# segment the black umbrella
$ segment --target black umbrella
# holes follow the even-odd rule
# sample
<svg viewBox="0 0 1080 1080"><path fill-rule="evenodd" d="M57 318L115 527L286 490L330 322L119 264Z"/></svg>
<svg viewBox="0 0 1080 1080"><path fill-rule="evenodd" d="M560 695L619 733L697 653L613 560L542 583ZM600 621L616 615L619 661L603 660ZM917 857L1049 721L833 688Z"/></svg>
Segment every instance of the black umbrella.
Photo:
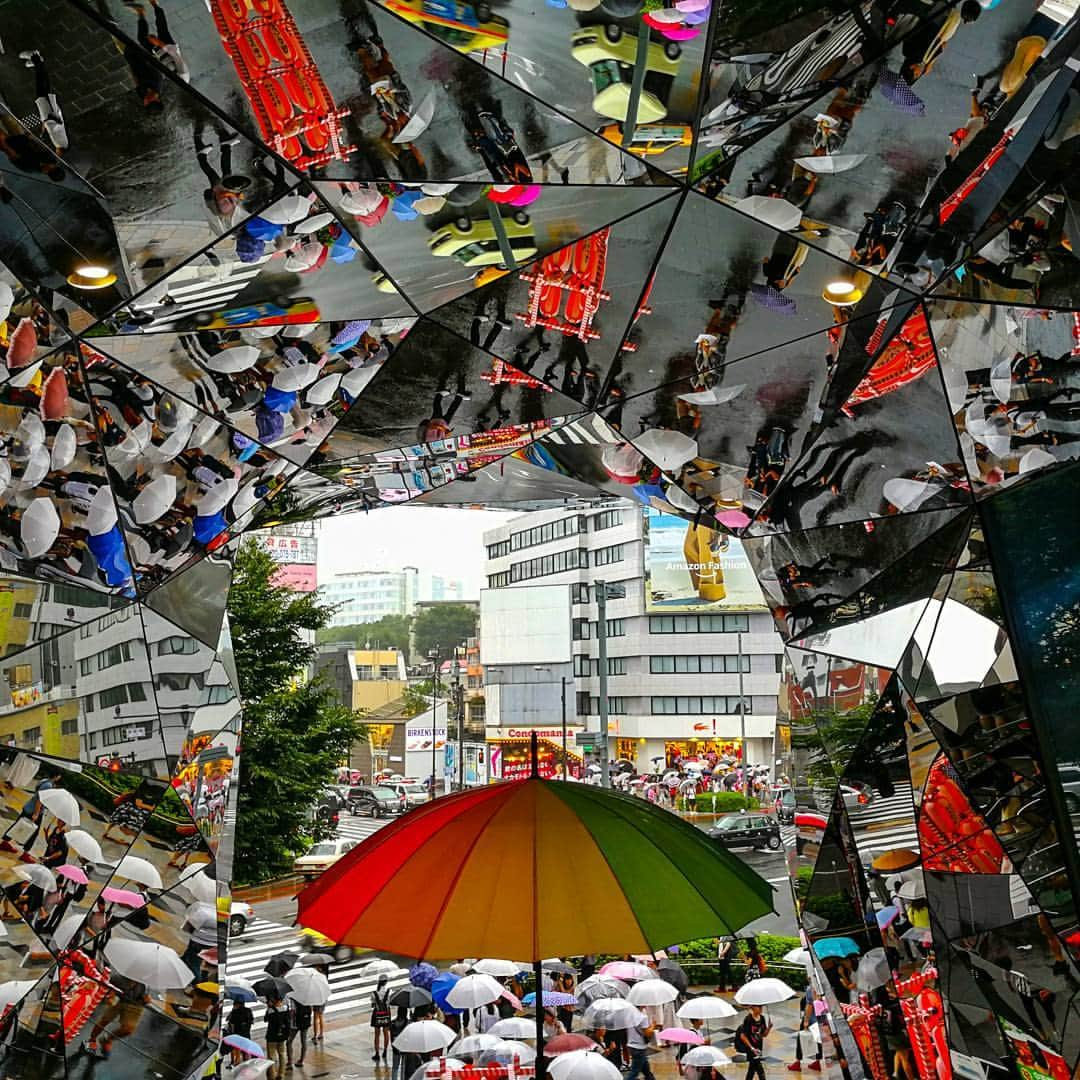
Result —
<svg viewBox="0 0 1080 1080"><path fill-rule="evenodd" d="M560 960L543 961L542 967L544 971L565 974L574 974L575 970L571 965Z"/></svg>
<svg viewBox="0 0 1080 1080"><path fill-rule="evenodd" d="M286 951L275 955L270 958L265 965L263 970L268 974L272 976L280 976L291 970L296 964L300 958L298 954Z"/></svg>
<svg viewBox="0 0 1080 1080"><path fill-rule="evenodd" d="M258 980L252 984L254 992L261 997L272 999L283 1000L292 991L290 985L282 979L268 976Z"/></svg>
<svg viewBox="0 0 1080 1080"><path fill-rule="evenodd" d="M659 962L657 971L660 978L674 987L682 993L686 992L689 984L687 975L680 965L673 960L665 958Z"/></svg>
<svg viewBox="0 0 1080 1080"><path fill-rule="evenodd" d="M389 1003L394 1006L406 1006L410 1008L416 1008L433 1003L433 997L428 990L411 985L407 985L398 989L389 999Z"/></svg>

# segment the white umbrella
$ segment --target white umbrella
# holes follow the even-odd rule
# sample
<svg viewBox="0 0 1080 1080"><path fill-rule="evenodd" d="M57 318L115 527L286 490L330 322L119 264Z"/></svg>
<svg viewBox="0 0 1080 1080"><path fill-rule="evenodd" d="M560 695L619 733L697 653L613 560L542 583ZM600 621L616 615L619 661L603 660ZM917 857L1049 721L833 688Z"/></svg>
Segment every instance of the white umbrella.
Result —
<svg viewBox="0 0 1080 1080"><path fill-rule="evenodd" d="M106 485L102 485L95 493L87 507L86 525L90 535L101 535L113 528L117 521L117 512L110 488Z"/></svg>
<svg viewBox="0 0 1080 1080"><path fill-rule="evenodd" d="M866 160L866 154L842 154L840 155L826 155L815 157L801 157L794 159L796 164L810 172L817 174L836 174L848 171L855 168Z"/></svg>
<svg viewBox="0 0 1080 1080"><path fill-rule="evenodd" d="M292 224L307 217L311 204L310 200L302 195L292 193L278 200L270 206L261 211L258 216L271 223L285 225Z"/></svg>
<svg viewBox="0 0 1080 1080"><path fill-rule="evenodd" d="M643 980L632 986L627 996L628 1001L637 1006L644 1006L663 1005L673 1001L678 997L678 990L672 984L660 979Z"/></svg>
<svg viewBox="0 0 1080 1080"><path fill-rule="evenodd" d="M392 1043L393 1047L403 1053L428 1053L445 1050L456 1038L456 1033L446 1025L436 1020L421 1020L406 1025Z"/></svg>
<svg viewBox="0 0 1080 1080"><path fill-rule="evenodd" d="M210 416L206 416L196 425L192 433L188 444L191 449L198 449L204 447L217 432L221 426L217 420Z"/></svg>
<svg viewBox="0 0 1080 1080"><path fill-rule="evenodd" d="M924 899L926 895L924 883L920 880L905 880L901 885L898 891L898 895L901 899L908 900Z"/></svg>
<svg viewBox="0 0 1080 1080"><path fill-rule="evenodd" d="M614 1030L638 1027L647 1017L631 1003L622 999L601 999L590 1004L583 1015L582 1026L587 1029L600 1026Z"/></svg>
<svg viewBox="0 0 1080 1080"><path fill-rule="evenodd" d="M785 953L783 957L784 961L794 964L806 964L810 958L809 951L800 946Z"/></svg>
<svg viewBox="0 0 1080 1080"><path fill-rule="evenodd" d="M181 960L175 951L156 942L112 938L105 948L105 956L114 971L134 981L143 983L148 989L160 991L185 987L195 979L193 973Z"/></svg>
<svg viewBox="0 0 1080 1080"><path fill-rule="evenodd" d="M1039 447L1031 447L1020 459L1018 469L1019 475L1024 475L1039 469L1056 464L1057 459L1047 451Z"/></svg>
<svg viewBox="0 0 1080 1080"><path fill-rule="evenodd" d="M50 892L56 890L56 880L52 870L44 866L35 864L21 865L14 868L14 875L41 888L46 892Z"/></svg>
<svg viewBox="0 0 1080 1080"><path fill-rule="evenodd" d="M674 472L698 455L698 446L697 442L680 432L664 429L650 429L635 439L634 446L662 470Z"/></svg>
<svg viewBox="0 0 1080 1080"><path fill-rule="evenodd" d="M86 919L85 912L65 917L59 925L53 935L51 944L58 952L66 949L82 927Z"/></svg>
<svg viewBox="0 0 1080 1080"><path fill-rule="evenodd" d="M693 1048L683 1055L681 1062L684 1066L688 1065L698 1067L712 1067L723 1066L732 1064L731 1059L719 1048L708 1045L702 1045Z"/></svg>
<svg viewBox="0 0 1080 1080"><path fill-rule="evenodd" d="M414 140L427 129L433 118L437 102L435 90L430 90L413 112L405 126L392 140L394 144L403 144Z"/></svg>
<svg viewBox="0 0 1080 1080"><path fill-rule="evenodd" d="M79 804L75 797L67 790L60 788L50 788L37 793L39 800L49 812L69 826L76 827L80 825L81 817Z"/></svg>
<svg viewBox="0 0 1080 1080"><path fill-rule="evenodd" d="M60 519L50 497L38 497L33 500L23 512L20 524L20 538L28 558L39 558L47 554L58 536L61 525Z"/></svg>
<svg viewBox="0 0 1080 1080"><path fill-rule="evenodd" d="M727 387L719 387L702 391L692 392L678 395L679 399L689 403L708 406L721 404L731 401L736 397L746 388L746 384L738 384Z"/></svg>
<svg viewBox="0 0 1080 1080"><path fill-rule="evenodd" d="M298 223L292 231L298 235L308 235L318 231L331 223L335 220L332 213L324 211L313 215Z"/></svg>
<svg viewBox="0 0 1080 1080"><path fill-rule="evenodd" d="M98 841L88 833L80 829L75 829L65 833L69 848L86 861L100 863L105 862L102 850Z"/></svg>
<svg viewBox="0 0 1080 1080"><path fill-rule="evenodd" d="M226 989L233 988L245 990L254 993L254 987L252 982L247 978L237 975L227 976L224 984Z"/></svg>
<svg viewBox="0 0 1080 1080"><path fill-rule="evenodd" d="M159 872L150 861L140 857L125 854L116 865L115 876L123 878L143 884L150 888L161 888L163 883Z"/></svg>
<svg viewBox="0 0 1080 1080"><path fill-rule="evenodd" d="M73 461L77 451L77 439L74 429L68 424L64 423L59 428L53 440L51 455L51 470L65 470Z"/></svg>
<svg viewBox="0 0 1080 1080"><path fill-rule="evenodd" d="M330 997L331 990L327 977L313 967L305 966L297 966L282 976L292 989L290 996L302 1005L319 1006L326 1004Z"/></svg>
<svg viewBox="0 0 1080 1080"><path fill-rule="evenodd" d="M562 1054L551 1060L548 1065L548 1072L554 1080L621 1080L622 1075L618 1068L598 1052L586 1050L578 1050Z"/></svg>
<svg viewBox="0 0 1080 1080"><path fill-rule="evenodd" d="M533 1020L520 1017L509 1017L495 1022L489 1029L488 1033L501 1039L526 1039L535 1038L535 1024Z"/></svg>
<svg viewBox="0 0 1080 1080"><path fill-rule="evenodd" d="M225 374L239 373L247 370L257 363L262 352L257 346L247 345L240 345L224 349L216 353L205 361L205 366L215 372Z"/></svg>
<svg viewBox="0 0 1080 1080"><path fill-rule="evenodd" d="M489 1032L469 1035L458 1039L451 1048L455 1055L465 1055L474 1056L485 1050L490 1049L501 1041L498 1036Z"/></svg>
<svg viewBox="0 0 1080 1080"><path fill-rule="evenodd" d="M48 476L51 466L51 454L45 445L40 444L32 447L26 464L23 470L21 481L25 488L30 489L38 486Z"/></svg>
<svg viewBox="0 0 1080 1080"><path fill-rule="evenodd" d="M11 470L10 465L6 457L0 457L0 493L3 493L11 482Z"/></svg>
<svg viewBox="0 0 1080 1080"><path fill-rule="evenodd" d="M414 1070L408 1080L424 1080L425 1076L432 1080L437 1080L452 1075L465 1067L465 1062L457 1058L448 1056L439 1056L427 1060Z"/></svg>
<svg viewBox="0 0 1080 1080"><path fill-rule="evenodd" d="M307 337L314 333L320 324L314 323L299 324L288 326L284 328L278 327L275 329L280 331L281 337L289 339L298 339Z"/></svg>
<svg viewBox="0 0 1080 1080"><path fill-rule="evenodd" d="M725 999L712 996L702 996L687 1000L676 1012L676 1016L681 1019L716 1019L729 1017L737 1014L737 1010Z"/></svg>
<svg viewBox="0 0 1080 1080"><path fill-rule="evenodd" d="M342 375L338 373L332 373L321 378L310 387L305 395L305 400L307 404L315 406L324 406L332 400L342 380Z"/></svg>
<svg viewBox="0 0 1080 1080"><path fill-rule="evenodd" d="M579 983L576 990L577 998L587 1004L595 1000L607 998L626 998L629 989L626 983L614 977L600 974L594 974Z"/></svg>
<svg viewBox="0 0 1080 1080"><path fill-rule="evenodd" d="M387 959L380 958L370 962L362 969L365 976L386 974L387 975L397 974L402 970L399 965Z"/></svg>
<svg viewBox="0 0 1080 1080"><path fill-rule="evenodd" d="M781 980L774 978L765 977L753 980L741 986L735 995L735 1002L743 1006L776 1004L796 996L796 991Z"/></svg>
<svg viewBox="0 0 1080 1080"><path fill-rule="evenodd" d="M176 478L170 473L162 473L142 489L133 501L132 507L136 522L141 525L154 522L169 510L176 498Z"/></svg>
<svg viewBox="0 0 1080 1080"><path fill-rule="evenodd" d="M285 392L301 390L315 382L321 371L320 365L313 363L301 363L286 366L278 370L273 377L272 384L274 388Z"/></svg>
<svg viewBox="0 0 1080 1080"><path fill-rule="evenodd" d="M197 900L208 902L216 902L217 890L216 882L205 874L201 864L194 864L186 868L185 874L178 884Z"/></svg>
<svg viewBox="0 0 1080 1080"><path fill-rule="evenodd" d="M798 227L802 220L803 214L800 208L783 199L757 195L740 199L733 204L735 208L781 231L787 231Z"/></svg>
<svg viewBox="0 0 1080 1080"><path fill-rule="evenodd" d="M273 1067L273 1063L269 1058L246 1060L231 1073L231 1080L260 1080Z"/></svg>
<svg viewBox="0 0 1080 1080"><path fill-rule="evenodd" d="M498 1061L508 1063L514 1058L523 1065L529 1065L536 1060L536 1051L531 1047L520 1041L509 1039L504 1039L482 1053L482 1061Z"/></svg>
<svg viewBox="0 0 1080 1080"><path fill-rule="evenodd" d="M447 994L447 1002L455 1008L463 1010L477 1008L495 1002L502 996L504 987L491 975L481 973L462 977L450 989Z"/></svg>
<svg viewBox="0 0 1080 1080"><path fill-rule="evenodd" d="M868 993L890 982L892 975L885 952L884 948L878 947L870 950L860 958L855 974L856 987L861 991Z"/></svg>
<svg viewBox="0 0 1080 1080"><path fill-rule="evenodd" d="M38 983L34 980L14 980L0 983L0 1009L17 1003L23 999Z"/></svg>

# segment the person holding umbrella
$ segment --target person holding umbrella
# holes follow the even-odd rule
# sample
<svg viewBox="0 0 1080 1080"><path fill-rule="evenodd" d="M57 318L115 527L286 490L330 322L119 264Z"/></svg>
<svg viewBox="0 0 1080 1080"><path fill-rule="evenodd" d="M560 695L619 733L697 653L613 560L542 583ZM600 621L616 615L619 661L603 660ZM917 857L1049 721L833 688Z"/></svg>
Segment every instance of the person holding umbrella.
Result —
<svg viewBox="0 0 1080 1080"><path fill-rule="evenodd" d="M642 1076L646 1080L655 1080L648 1058L648 1052L655 1029L647 1018L643 1018L637 1025L629 1028L627 1035L627 1043L630 1053L630 1070L625 1080L637 1080L637 1076ZM763 1075L758 1080L766 1080Z"/></svg>
<svg viewBox="0 0 1080 1080"><path fill-rule="evenodd" d="M266 1020L267 1026L265 1034L267 1054L272 1063L269 1073L269 1080L282 1080L285 1070L293 1065L289 1051L292 1025L292 1016L289 1004L276 994L267 998Z"/></svg>
<svg viewBox="0 0 1080 1080"><path fill-rule="evenodd" d="M17 824L25 818L32 824L31 834L21 846L24 855L29 853L37 839L43 815L43 808L39 793L54 788L60 781L63 775L58 771L54 771L40 781L34 792L21 808L18 817L8 826L0 837L0 850L12 852L16 850L10 839L10 834Z"/></svg>
<svg viewBox="0 0 1080 1080"><path fill-rule="evenodd" d="M146 985L113 971L111 979L113 991L106 1006L92 1028L85 1047L89 1055L108 1059L114 1039L129 1037L136 1029L146 1006L150 1000ZM117 1025L111 1032L108 1027L115 1020L119 1020Z"/></svg>
<svg viewBox="0 0 1080 1080"><path fill-rule="evenodd" d="M391 1013L389 999L390 995L387 989L388 976L380 975L375 989L371 995L371 1024L374 1034L374 1051L372 1060L377 1063L380 1058L380 1044L383 1064L387 1063L387 1055L390 1047L391 1033Z"/></svg>
<svg viewBox="0 0 1080 1080"><path fill-rule="evenodd" d="M398 1006L398 1008L390 1024L389 1031L392 1055L391 1066L391 1080L405 1080L404 1060L405 1055L394 1046L394 1042L409 1023L408 1006L403 1004Z"/></svg>
<svg viewBox="0 0 1080 1080"><path fill-rule="evenodd" d="M766 1080L762 1059L764 1038L772 1031L772 1024L762 1014L762 1007L758 1005L750 1005L748 1015L736 1030L735 1042L747 1056L746 1080Z"/></svg>
<svg viewBox="0 0 1080 1080"><path fill-rule="evenodd" d="M789 1071L798 1072L802 1069L803 1050L801 1040L803 1032L808 1032L815 1019L814 994L812 986L809 981L803 995L801 1024L796 1034L795 1060L787 1066ZM806 1068L815 1071L820 1071L822 1067L822 1046L818 1040L816 1055Z"/></svg>
<svg viewBox="0 0 1080 1080"><path fill-rule="evenodd" d="M299 1037L299 1056L294 1060L297 1066L303 1065L307 1047L307 1033L312 1023L313 1007L302 1002L293 997L292 1001L293 1021L293 1027L289 1038L288 1055L292 1059L293 1041L298 1034Z"/></svg>
<svg viewBox="0 0 1080 1080"><path fill-rule="evenodd" d="M249 1040L254 1020L254 1015L242 998L238 998L234 1004L226 1024L225 1035L235 1035ZM232 1048L231 1053L231 1063L234 1068L240 1064L243 1059L240 1049Z"/></svg>

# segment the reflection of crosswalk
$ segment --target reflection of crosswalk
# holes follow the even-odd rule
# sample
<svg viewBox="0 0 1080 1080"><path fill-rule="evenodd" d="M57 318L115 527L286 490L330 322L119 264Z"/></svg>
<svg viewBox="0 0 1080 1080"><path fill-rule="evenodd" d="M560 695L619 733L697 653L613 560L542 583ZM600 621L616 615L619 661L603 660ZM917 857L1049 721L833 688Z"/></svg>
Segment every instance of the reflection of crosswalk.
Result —
<svg viewBox="0 0 1080 1080"><path fill-rule="evenodd" d="M543 438L544 443L556 445L607 445L619 440L604 420L594 414L590 415L572 423L566 424L546 434Z"/></svg>
<svg viewBox="0 0 1080 1080"><path fill-rule="evenodd" d="M894 793L886 798L875 791L875 797L871 804L865 808L849 809L849 817L860 854L872 851L876 853L893 848L918 848L918 840L910 783L897 782Z"/></svg>
<svg viewBox="0 0 1080 1080"><path fill-rule="evenodd" d="M153 320L149 325L159 329L163 324L170 324L201 311L212 311L224 308L261 272L264 258L252 263L233 261L224 262L218 267L195 266L183 268L168 278L167 296L174 302L164 305L159 303L152 308Z"/></svg>
<svg viewBox="0 0 1080 1080"><path fill-rule="evenodd" d="M253 982L262 977L265 964L275 954L285 951L301 952L298 928L285 926L255 918L243 935L230 939L227 963L227 977L241 976ZM378 974L366 975L364 970L375 956L370 953L346 962L332 964L329 970L331 996L325 1010L328 1019L353 1010L369 1010L371 993L378 981ZM260 1000L249 1005L255 1015L254 1032L256 1036L264 1030L264 1002ZM407 970L389 977L389 985L396 988L408 982Z"/></svg>

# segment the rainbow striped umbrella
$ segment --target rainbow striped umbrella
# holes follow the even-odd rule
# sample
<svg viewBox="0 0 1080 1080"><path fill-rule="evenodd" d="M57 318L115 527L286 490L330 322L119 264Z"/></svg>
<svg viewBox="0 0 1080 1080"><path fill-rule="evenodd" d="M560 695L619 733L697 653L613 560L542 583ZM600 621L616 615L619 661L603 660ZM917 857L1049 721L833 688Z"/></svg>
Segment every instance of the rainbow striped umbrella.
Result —
<svg viewBox="0 0 1080 1080"><path fill-rule="evenodd" d="M648 953L673 943L735 931L772 910L772 888L763 878L680 817L636 797L587 785L533 778L478 788L438 799L414 810L366 839L300 893L298 921L340 943L382 949L412 957L527 956L537 966L546 957L592 953Z"/></svg>

